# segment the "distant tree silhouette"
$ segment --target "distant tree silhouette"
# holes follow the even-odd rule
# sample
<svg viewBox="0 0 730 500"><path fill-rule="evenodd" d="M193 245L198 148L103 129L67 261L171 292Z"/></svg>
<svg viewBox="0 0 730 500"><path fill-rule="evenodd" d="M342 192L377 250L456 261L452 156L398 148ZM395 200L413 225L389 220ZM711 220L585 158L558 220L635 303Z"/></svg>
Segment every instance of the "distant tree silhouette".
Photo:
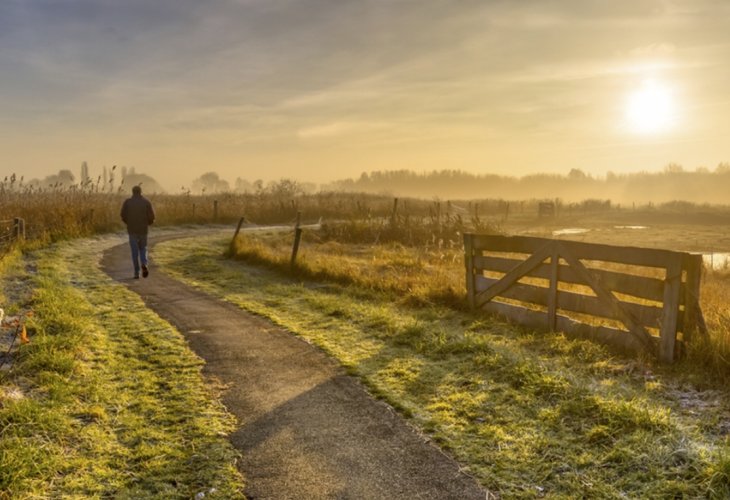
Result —
<svg viewBox="0 0 730 500"><path fill-rule="evenodd" d="M442 199L501 199L505 200L560 199L572 203L588 199L601 200L611 200L615 203L650 202L662 203L674 200L684 200L696 203L730 203L730 163L722 163L712 172L708 169L700 168L690 172L677 163L670 163L660 172L653 173L643 172L624 174L608 172L604 178L594 177L577 168L572 169L565 175L541 173L517 177L502 176L491 174L478 175L456 170L443 170L419 173L407 170L363 172L358 178L340 180L325 186L330 190Z"/></svg>
<svg viewBox="0 0 730 500"><path fill-rule="evenodd" d="M296 181L289 179L282 179L278 181L273 181L268 184L266 191L273 196L283 198L291 198L304 193L302 185Z"/></svg>
<svg viewBox="0 0 730 500"><path fill-rule="evenodd" d="M132 172L127 174L123 181L123 185L129 190L133 185L141 185L144 193L164 193L165 191L155 179L148 175L134 172L132 168Z"/></svg>
<svg viewBox="0 0 730 500"><path fill-rule="evenodd" d="M43 186L48 186L69 187L75 184L75 178L73 174L70 170L65 169L59 171L58 174L46 176L40 183Z"/></svg>
<svg viewBox="0 0 730 500"><path fill-rule="evenodd" d="M86 161L83 161L81 167L80 177L80 181L81 183L85 183L89 181L89 170L88 165Z"/></svg>
<svg viewBox="0 0 730 500"><path fill-rule="evenodd" d="M207 172L192 182L192 191L199 193L212 193L225 192L231 190L228 182L220 178L216 172Z"/></svg>

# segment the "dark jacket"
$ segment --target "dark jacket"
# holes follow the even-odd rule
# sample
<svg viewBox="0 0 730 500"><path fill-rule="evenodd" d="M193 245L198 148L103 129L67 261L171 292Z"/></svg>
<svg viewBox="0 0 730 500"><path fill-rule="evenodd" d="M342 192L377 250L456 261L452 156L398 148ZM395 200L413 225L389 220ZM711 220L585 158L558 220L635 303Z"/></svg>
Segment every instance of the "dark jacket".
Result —
<svg viewBox="0 0 730 500"><path fill-rule="evenodd" d="M142 195L133 194L131 197L124 201L121 211L121 219L125 222L129 234L148 234L148 226L154 222L155 218L154 210L150 201Z"/></svg>

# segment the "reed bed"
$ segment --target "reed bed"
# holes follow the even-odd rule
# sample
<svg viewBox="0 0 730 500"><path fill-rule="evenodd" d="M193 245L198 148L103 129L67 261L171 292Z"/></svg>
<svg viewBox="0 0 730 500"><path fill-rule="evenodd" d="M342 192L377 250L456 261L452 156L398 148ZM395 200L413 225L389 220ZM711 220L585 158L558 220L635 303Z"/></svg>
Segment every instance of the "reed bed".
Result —
<svg viewBox="0 0 730 500"><path fill-rule="evenodd" d="M158 225L234 223L242 217L247 221L258 224L273 224L292 223L301 215L303 222L330 221L350 221L347 225L327 224L327 238L352 240L358 238L364 242L406 241L410 244L422 244L435 233L439 239L460 240L460 234L466 226L486 230L487 224L480 219L480 212L502 213L505 203L496 199L479 202L447 202L394 198L389 196L358 193L324 192L313 194L285 191L275 182L268 188L252 193L224 193L196 195L184 190L177 194L146 194L156 208ZM119 230L123 228L119 213L122 202L129 194L131 186L105 186L89 181L69 186L55 185L44 187L25 185L13 175L0 182L0 221L10 221L16 218L24 218L27 240L46 242Z"/></svg>

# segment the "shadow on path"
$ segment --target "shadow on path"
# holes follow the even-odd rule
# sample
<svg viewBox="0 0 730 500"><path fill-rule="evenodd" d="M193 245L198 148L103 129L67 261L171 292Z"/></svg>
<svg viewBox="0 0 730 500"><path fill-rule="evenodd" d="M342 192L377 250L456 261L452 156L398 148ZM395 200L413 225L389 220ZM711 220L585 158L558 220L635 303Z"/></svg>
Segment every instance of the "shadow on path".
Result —
<svg viewBox="0 0 730 500"><path fill-rule="evenodd" d="M102 257L102 266L109 275L140 295L146 304L185 335L192 349L206 361L205 374L216 378L227 386L222 402L237 418L240 426L229 438L243 456L239 465L246 478L248 497L252 499L325 498L350 499L484 499L486 494L472 478L459 471L459 465L422 437L387 405L372 398L357 380L349 376L321 351L263 319L194 289L162 273L152 263L150 278L137 280L130 279L131 265L128 244L110 248ZM162 240L151 238L153 244Z"/></svg>

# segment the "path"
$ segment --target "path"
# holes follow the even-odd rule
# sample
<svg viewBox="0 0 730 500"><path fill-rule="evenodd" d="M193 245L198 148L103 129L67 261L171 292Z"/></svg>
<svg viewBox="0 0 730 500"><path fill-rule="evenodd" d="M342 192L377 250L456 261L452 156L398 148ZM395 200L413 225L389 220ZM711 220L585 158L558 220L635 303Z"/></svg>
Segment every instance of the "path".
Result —
<svg viewBox="0 0 730 500"><path fill-rule="evenodd" d="M459 471L459 465L429 443L387 405L372 398L359 383L319 350L265 320L194 289L166 275L153 265L148 279L132 280L128 245L112 247L103 255L102 264L107 273L140 295L146 304L185 335L192 349L206 361L204 374L217 378L229 387L223 397L224 405L238 418L239 428L229 439L242 454L240 467L247 481L246 495L251 499L313 499L326 498L349 499L484 499L486 495L473 479Z"/></svg>

